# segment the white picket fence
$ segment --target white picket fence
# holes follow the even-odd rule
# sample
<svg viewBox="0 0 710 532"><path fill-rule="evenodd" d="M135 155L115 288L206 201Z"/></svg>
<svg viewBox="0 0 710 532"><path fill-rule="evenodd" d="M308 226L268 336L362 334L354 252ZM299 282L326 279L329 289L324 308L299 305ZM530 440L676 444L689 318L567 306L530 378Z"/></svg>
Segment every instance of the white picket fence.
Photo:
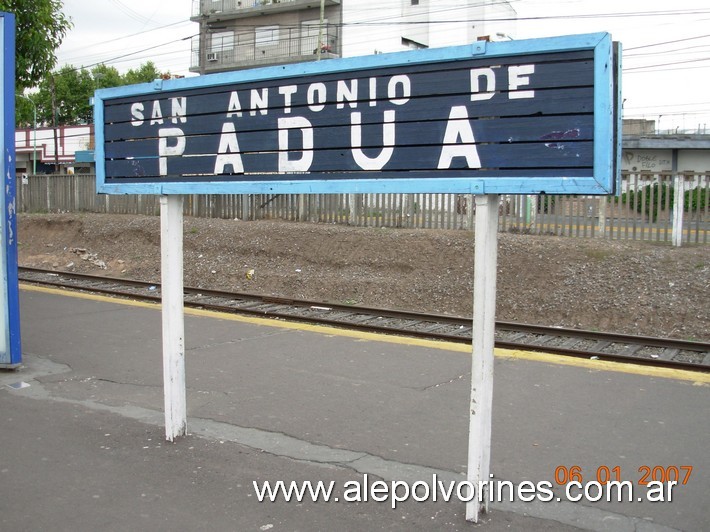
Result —
<svg viewBox="0 0 710 532"><path fill-rule="evenodd" d="M546 235L658 241L680 245L684 243L707 244L710 221L710 175L690 173L681 175L661 174L632 174L623 176L621 197L508 195L500 196L499 227L501 231ZM435 229L472 229L475 219L472 196L451 194L330 194L326 195L194 195L185 197L184 214L188 216L248 220L276 219L346 224L360 226ZM157 215L159 211L159 198L151 195L96 195L94 175L32 175L18 180L17 212L82 212ZM683 197L682 203L673 199Z"/></svg>

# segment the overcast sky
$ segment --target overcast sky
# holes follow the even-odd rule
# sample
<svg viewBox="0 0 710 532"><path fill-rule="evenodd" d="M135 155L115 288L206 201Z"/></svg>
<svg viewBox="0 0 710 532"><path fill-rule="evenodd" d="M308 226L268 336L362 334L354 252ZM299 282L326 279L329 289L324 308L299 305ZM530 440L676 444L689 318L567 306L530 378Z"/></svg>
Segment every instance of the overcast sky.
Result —
<svg viewBox="0 0 710 532"><path fill-rule="evenodd" d="M602 31L609 31L624 47L623 97L625 118L657 119L662 129L707 127L710 131L710 1L701 0L517 0L511 2L519 17L513 37L520 39ZM198 33L198 24L189 21L194 0L64 0L64 10L74 24L59 51L59 65L90 66L101 62L115 66L121 73L151 59L160 70L190 76L190 37ZM438 10L447 8L447 0L431 0Z"/></svg>

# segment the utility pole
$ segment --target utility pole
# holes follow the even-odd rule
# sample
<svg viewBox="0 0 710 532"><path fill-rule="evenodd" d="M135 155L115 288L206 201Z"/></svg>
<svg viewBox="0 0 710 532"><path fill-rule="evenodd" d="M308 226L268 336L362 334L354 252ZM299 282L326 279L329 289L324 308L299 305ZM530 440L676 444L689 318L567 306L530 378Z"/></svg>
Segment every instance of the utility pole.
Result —
<svg viewBox="0 0 710 532"><path fill-rule="evenodd" d="M199 74L204 75L206 71L206 60L207 54L205 49L207 45L207 35L206 37L207 26L205 20L206 14L201 12L200 17L199 27L200 26L198 47Z"/></svg>
<svg viewBox="0 0 710 532"><path fill-rule="evenodd" d="M37 148L36 144L37 138L37 110L35 102L28 96L19 93L16 95L27 100L32 104L33 108L33 175L36 175L37 155Z"/></svg>
<svg viewBox="0 0 710 532"><path fill-rule="evenodd" d="M316 54L316 60L320 62L323 46L324 23L325 17L325 0L320 0L320 15L318 39ZM306 210L307 204L306 199L307 199L305 194L298 194L298 212L299 220L304 221L307 219L307 214Z"/></svg>
<svg viewBox="0 0 710 532"><path fill-rule="evenodd" d="M323 41L325 13L325 0L320 0L320 15L319 34L318 38L317 59L319 62L321 59L323 45Z"/></svg>
<svg viewBox="0 0 710 532"><path fill-rule="evenodd" d="M56 91L55 78L52 74L50 78L51 82L52 102L53 128L54 144L54 161L55 173L59 173L58 148L57 125L57 116L56 95Z"/></svg>

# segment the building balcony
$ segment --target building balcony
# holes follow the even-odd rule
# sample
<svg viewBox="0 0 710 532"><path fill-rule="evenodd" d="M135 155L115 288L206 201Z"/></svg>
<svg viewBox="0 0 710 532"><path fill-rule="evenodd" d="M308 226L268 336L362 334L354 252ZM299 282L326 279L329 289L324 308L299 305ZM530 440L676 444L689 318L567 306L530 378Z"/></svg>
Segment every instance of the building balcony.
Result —
<svg viewBox="0 0 710 532"><path fill-rule="evenodd" d="M320 0L193 0L191 20L195 21L206 20L223 20L247 17L313 8L320 8ZM325 6L340 5L340 0L325 0Z"/></svg>
<svg viewBox="0 0 710 532"><path fill-rule="evenodd" d="M200 49L200 38L194 37L192 43L192 54L190 71L205 74L265 66L314 61L318 60L318 49L319 37L310 32L296 29L280 31L279 39L268 42L258 41L253 34L247 38L243 35L235 35L229 42L217 41L205 47L204 51ZM338 30L337 26L328 26L323 34L320 58L324 60L340 57Z"/></svg>

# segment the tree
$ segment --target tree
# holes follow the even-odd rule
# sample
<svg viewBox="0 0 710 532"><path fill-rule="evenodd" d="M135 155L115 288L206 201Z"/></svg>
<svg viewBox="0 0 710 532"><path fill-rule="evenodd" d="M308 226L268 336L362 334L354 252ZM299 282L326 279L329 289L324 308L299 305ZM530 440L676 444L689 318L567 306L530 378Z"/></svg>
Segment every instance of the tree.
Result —
<svg viewBox="0 0 710 532"><path fill-rule="evenodd" d="M94 84L96 89L115 87L123 85L124 81L121 75L116 68L101 64L96 66L92 69L91 74L94 80Z"/></svg>
<svg viewBox="0 0 710 532"><path fill-rule="evenodd" d="M16 127L21 128L33 128L34 124L35 105L37 105L36 96L34 95L25 95L22 97L17 97L15 106L16 108ZM40 119L38 114L37 119L39 124ZM39 108L37 108L37 112L39 112Z"/></svg>
<svg viewBox="0 0 710 532"><path fill-rule="evenodd" d="M38 122L48 125L53 125L53 93L57 115L57 124L66 125L86 124L92 120L92 111L89 99L93 96L95 84L90 72L83 68L79 70L69 65L64 67L41 82L39 86L39 90L34 97L38 107Z"/></svg>
<svg viewBox="0 0 710 532"><path fill-rule="evenodd" d="M38 91L27 96L36 104L38 125L50 126L54 123L52 98L54 93L57 116L57 124L66 125L77 125L90 123L93 118L93 110L90 103L96 89L115 87L130 84L149 82L162 76L152 62L147 62L123 75L114 67L101 64L95 67L90 71L85 68L78 68L68 65L53 73L39 83ZM33 114L32 104L24 98L18 98L16 105L17 127L31 127Z"/></svg>
<svg viewBox="0 0 710 532"><path fill-rule="evenodd" d="M63 4L62 0L0 0L0 11L15 13L16 21L16 85L18 92L22 93L24 89L37 86L56 65L56 51L72 24L62 12Z"/></svg>
<svg viewBox="0 0 710 532"><path fill-rule="evenodd" d="M155 65L152 61L148 61L148 62L141 64L138 69L131 69L124 75L123 80L126 85L150 82L161 77L161 73L157 69Z"/></svg>

